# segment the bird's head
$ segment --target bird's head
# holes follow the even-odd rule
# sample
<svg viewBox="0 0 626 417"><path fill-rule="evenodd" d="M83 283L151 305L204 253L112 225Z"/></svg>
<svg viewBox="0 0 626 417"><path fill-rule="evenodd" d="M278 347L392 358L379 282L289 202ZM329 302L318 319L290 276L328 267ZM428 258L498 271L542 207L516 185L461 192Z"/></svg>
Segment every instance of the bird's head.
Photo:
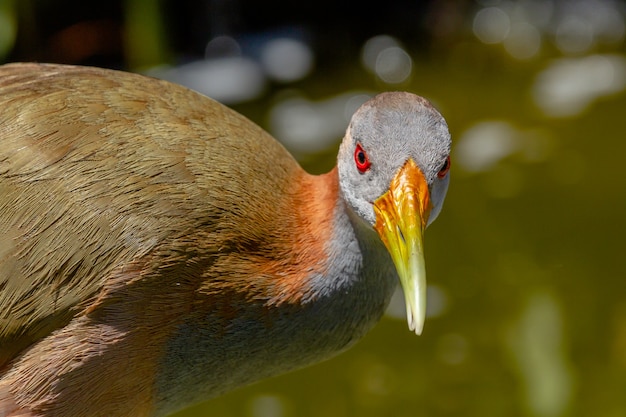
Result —
<svg viewBox="0 0 626 417"><path fill-rule="evenodd" d="M449 183L450 151L451 142L447 124L439 112L426 100L413 94L401 92L382 93L367 101L353 115L340 149L338 159L339 184L344 198L352 210L368 225L376 231L388 250L396 268L405 296L409 328L420 335L425 318L426 288L423 242L423 230L436 218L441 209Z"/></svg>

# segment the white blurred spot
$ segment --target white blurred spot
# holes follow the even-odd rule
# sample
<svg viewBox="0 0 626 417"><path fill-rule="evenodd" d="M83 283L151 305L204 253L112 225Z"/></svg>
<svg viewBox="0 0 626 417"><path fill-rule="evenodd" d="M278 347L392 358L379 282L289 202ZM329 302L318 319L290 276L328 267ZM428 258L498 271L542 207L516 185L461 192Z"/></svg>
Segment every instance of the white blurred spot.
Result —
<svg viewBox="0 0 626 417"><path fill-rule="evenodd" d="M560 51L566 54L579 54L588 52L599 44L619 45L624 39L626 31L623 3L612 0L567 0L559 1L527 0L516 2L508 0L496 1L480 1L483 6L473 17L473 30L476 37L483 42L489 44L504 43L505 48L515 59L530 59L538 50L538 39L549 37Z"/></svg>
<svg viewBox="0 0 626 417"><path fill-rule="evenodd" d="M476 37L484 43L491 44L502 42L507 36L510 30L511 24L509 16L501 9L497 7L487 7L478 11L474 17L473 24L473 30Z"/></svg>
<svg viewBox="0 0 626 417"><path fill-rule="evenodd" d="M465 131L458 141L455 150L455 161L466 170L472 172L487 171L493 167L499 161L517 151L520 147L520 142L515 130L509 123L502 121L490 121L479 123Z"/></svg>
<svg viewBox="0 0 626 417"><path fill-rule="evenodd" d="M234 38L224 35L213 37L208 43L205 48L205 59L222 58L224 57L241 56L242 54L241 48L239 44Z"/></svg>
<svg viewBox="0 0 626 417"><path fill-rule="evenodd" d="M588 20L582 17L576 16L568 16L557 26L555 40L557 46L563 53L575 53L584 52L590 49L594 42L594 33L593 28Z"/></svg>
<svg viewBox="0 0 626 417"><path fill-rule="evenodd" d="M567 340L563 330L563 318L558 300L554 296L547 292L540 291L530 296L519 320L509 330L507 340L508 347L519 372L526 399L526 404L531 414L538 417L555 417L564 415L572 398L574 390L574 378L571 366L568 359L566 349Z"/></svg>
<svg viewBox="0 0 626 417"><path fill-rule="evenodd" d="M391 47L383 50L378 56L376 62L376 73L380 79L387 83L394 84L402 83L408 79L412 71L412 60L408 53L403 49L399 47Z"/></svg>
<svg viewBox="0 0 626 417"><path fill-rule="evenodd" d="M374 37L373 37L366 41L362 49L361 58L362 63L366 69L373 73L376 73L376 64L379 54L384 50L391 47L399 47L400 43L394 38L388 35L379 35Z"/></svg>
<svg viewBox="0 0 626 417"><path fill-rule="evenodd" d="M447 293L445 289L435 284L427 285L427 303L426 318L433 318L441 316L446 313L449 307L449 301Z"/></svg>
<svg viewBox="0 0 626 417"><path fill-rule="evenodd" d="M270 115L270 132L288 148L294 152L311 153L327 149L333 145L343 137L348 124L349 119L356 108L371 96L362 92L349 92L326 100L315 102L298 96L285 99L271 108Z"/></svg>
<svg viewBox="0 0 626 417"><path fill-rule="evenodd" d="M516 59L523 60L529 59L535 56L539 52L541 45L541 34L534 26L526 22L515 22L512 26L509 34L503 43L506 51Z"/></svg>
<svg viewBox="0 0 626 417"><path fill-rule="evenodd" d="M166 70L154 70L151 75L177 83L199 92L225 104L232 104L254 99L262 93L265 87L266 81L260 66L252 60L242 57L226 57L209 60L196 61Z"/></svg>
<svg viewBox="0 0 626 417"><path fill-rule="evenodd" d="M427 287L427 303L426 318L435 318L443 315L448 311L449 305L449 300L446 290L439 286L430 283ZM401 286L398 286L393 294L388 307L385 313L386 316L391 318L405 321L407 316L406 311L405 298Z"/></svg>
<svg viewBox="0 0 626 417"><path fill-rule="evenodd" d="M548 30L554 17L556 5L554 1L536 0L525 0L515 3L516 12L516 16L519 21L526 22L541 30Z"/></svg>
<svg viewBox="0 0 626 417"><path fill-rule="evenodd" d="M371 72L374 73L383 81L390 84L397 84L402 83L409 79L412 72L412 59L395 38L387 35L380 35L369 39L363 46L361 57L363 65Z"/></svg>
<svg viewBox="0 0 626 417"><path fill-rule="evenodd" d="M482 172L491 170L503 159L515 154L521 156L524 162L533 163L542 162L549 158L554 151L554 140L546 129L519 129L505 121L497 120L479 122L462 133L454 150L454 162L467 172Z"/></svg>
<svg viewBox="0 0 626 417"><path fill-rule="evenodd" d="M280 397L272 395L259 395L252 399L249 405L249 413L250 417L282 417L286 415L286 405L284 400Z"/></svg>
<svg viewBox="0 0 626 417"><path fill-rule="evenodd" d="M621 11L613 5L608 4L604 7L595 7L592 17L596 31L596 37L600 42L610 44L616 44L621 42L624 40L626 29L626 25L623 11Z"/></svg>
<svg viewBox="0 0 626 417"><path fill-rule="evenodd" d="M536 104L549 116L570 116L578 114L584 110L596 99L622 91L626 86L626 58L620 55L592 55L582 58L564 58L553 61L551 65L537 76L533 88L533 93Z"/></svg>
<svg viewBox="0 0 626 417"><path fill-rule="evenodd" d="M614 44L623 40L624 36L624 12L618 2L607 0L576 0L563 3L561 16L556 20L555 43L560 50L567 54L586 52L598 43Z"/></svg>
<svg viewBox="0 0 626 417"><path fill-rule="evenodd" d="M313 54L308 45L301 41L289 38L277 38L269 41L263 46L261 53L261 62L268 76L278 81L285 82L292 82L303 78L311 71L313 64Z"/></svg>

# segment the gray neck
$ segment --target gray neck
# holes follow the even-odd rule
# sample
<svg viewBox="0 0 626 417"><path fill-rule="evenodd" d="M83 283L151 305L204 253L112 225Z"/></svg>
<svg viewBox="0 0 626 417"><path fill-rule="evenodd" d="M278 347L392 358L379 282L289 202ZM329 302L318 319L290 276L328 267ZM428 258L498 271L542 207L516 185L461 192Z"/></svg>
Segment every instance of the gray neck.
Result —
<svg viewBox="0 0 626 417"><path fill-rule="evenodd" d="M203 401L240 386L327 359L345 350L365 334L380 319L396 286L397 278L391 259L375 232L347 209L340 198L335 210L335 235L327 248L330 266L326 274L310 277L312 290L299 306L274 306L268 326L268 312L251 310L245 317L237 317L230 322L226 331L217 333L215 329L221 326L217 318L210 316L203 320L181 326L169 345L155 389L156 416L162 416L195 403Z"/></svg>

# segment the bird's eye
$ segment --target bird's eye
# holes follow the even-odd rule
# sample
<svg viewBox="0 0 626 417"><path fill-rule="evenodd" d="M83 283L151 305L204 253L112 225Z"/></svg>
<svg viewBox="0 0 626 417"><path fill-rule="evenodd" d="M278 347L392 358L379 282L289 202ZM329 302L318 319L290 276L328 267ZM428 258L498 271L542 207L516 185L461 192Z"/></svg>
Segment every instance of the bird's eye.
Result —
<svg viewBox="0 0 626 417"><path fill-rule="evenodd" d="M366 172L370 167L371 163L366 153L363 149L359 142L357 144L355 150L354 157L357 169L361 173Z"/></svg>
<svg viewBox="0 0 626 417"><path fill-rule="evenodd" d="M450 168L450 164L451 164L450 160L450 156L448 156L445 161L443 165L439 171L437 175L440 178L444 178L447 174Z"/></svg>

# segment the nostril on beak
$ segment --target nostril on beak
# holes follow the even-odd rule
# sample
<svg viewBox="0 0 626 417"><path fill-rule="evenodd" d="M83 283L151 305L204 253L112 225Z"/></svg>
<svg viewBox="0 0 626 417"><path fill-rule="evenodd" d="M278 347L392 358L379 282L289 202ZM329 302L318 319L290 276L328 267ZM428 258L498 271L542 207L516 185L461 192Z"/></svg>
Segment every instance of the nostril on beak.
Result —
<svg viewBox="0 0 626 417"><path fill-rule="evenodd" d="M401 239L403 243L407 243L406 242L403 232L402 234L402 230L398 227L400 226L396 226L398 234Z"/></svg>

